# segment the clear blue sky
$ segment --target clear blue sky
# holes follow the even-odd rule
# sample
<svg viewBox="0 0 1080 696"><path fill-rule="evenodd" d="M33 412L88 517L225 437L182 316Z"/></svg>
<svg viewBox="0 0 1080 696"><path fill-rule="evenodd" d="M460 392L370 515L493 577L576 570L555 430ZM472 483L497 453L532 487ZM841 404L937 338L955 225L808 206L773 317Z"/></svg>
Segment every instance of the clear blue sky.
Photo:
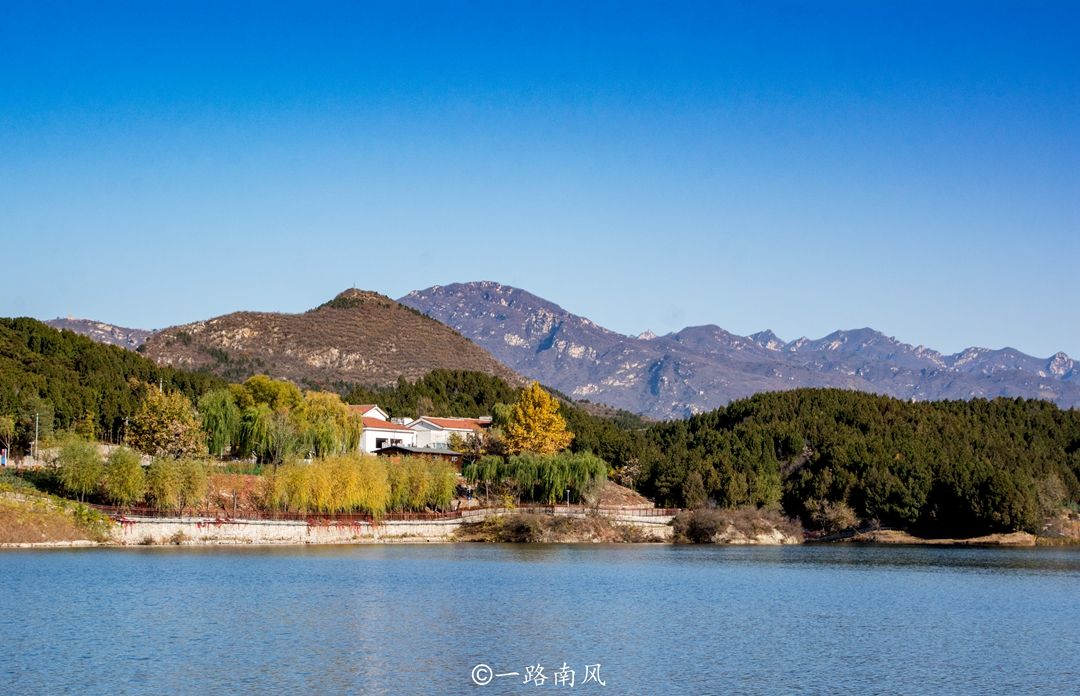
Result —
<svg viewBox="0 0 1080 696"><path fill-rule="evenodd" d="M1012 346L1037 355L1080 352L1080 4L1073 2L848 2L728 3L442 2L438 3L16 2L0 3L0 315L81 316L150 329L242 309L302 311L353 285L394 296L435 284L484 279L518 285L625 334L713 322L740 334L770 328L786 339L869 325L905 340L952 352L969 345Z"/></svg>

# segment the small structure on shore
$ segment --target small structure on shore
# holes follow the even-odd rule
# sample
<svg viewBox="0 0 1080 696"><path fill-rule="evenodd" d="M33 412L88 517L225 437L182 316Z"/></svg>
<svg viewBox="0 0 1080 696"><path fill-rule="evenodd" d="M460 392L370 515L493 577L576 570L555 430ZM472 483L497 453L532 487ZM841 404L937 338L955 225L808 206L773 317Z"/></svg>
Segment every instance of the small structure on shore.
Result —
<svg viewBox="0 0 1080 696"><path fill-rule="evenodd" d="M410 423L408 427L416 432L416 445L423 447L447 446L452 435L457 435L463 440L467 440L471 437L480 436L492 426L492 419L488 417L474 418L421 416Z"/></svg>
<svg viewBox="0 0 1080 696"><path fill-rule="evenodd" d="M398 446L411 447L416 445L416 432L404 424L392 421L384 410L373 404L349 406L350 410L361 417L363 427L361 436L360 449L366 453L372 453L381 448L397 445Z"/></svg>
<svg viewBox="0 0 1080 696"><path fill-rule="evenodd" d="M350 411L361 417L363 428L359 449L366 453L429 456L435 456L459 463L461 453L449 450L450 439L456 435L463 441L481 437L492 425L492 418L488 416L478 418L422 416L412 420L401 418L390 418L387 412L375 404L349 405ZM401 450L392 450L395 446Z"/></svg>
<svg viewBox="0 0 1080 696"><path fill-rule="evenodd" d="M400 457L405 456L415 456L442 459L453 464L460 470L462 454L444 447L421 447L398 445L390 445L374 450L373 454L380 456Z"/></svg>

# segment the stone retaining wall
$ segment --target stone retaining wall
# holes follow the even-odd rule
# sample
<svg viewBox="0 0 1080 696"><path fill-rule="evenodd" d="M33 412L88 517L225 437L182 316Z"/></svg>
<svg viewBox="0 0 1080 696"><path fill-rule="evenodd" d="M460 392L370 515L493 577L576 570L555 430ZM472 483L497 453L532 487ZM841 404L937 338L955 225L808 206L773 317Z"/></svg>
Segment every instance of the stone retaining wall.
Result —
<svg viewBox="0 0 1080 696"><path fill-rule="evenodd" d="M398 521L375 524L365 522L349 523L310 524L302 521L250 520L234 520L222 521L211 518L128 518L116 526L113 535L114 540L123 544L160 544L179 543L202 544L324 544L393 541L447 541L461 524L460 520L416 521Z"/></svg>
<svg viewBox="0 0 1080 696"><path fill-rule="evenodd" d="M220 520L213 518L183 517L168 518L128 517L116 525L112 536L115 542L128 545L151 544L320 544L425 541L450 541L462 523L480 521L489 515L513 514L513 510L491 512L486 515L471 515L466 519L429 520L417 521L351 522L311 523L304 521L262 520ZM605 514L614 524L638 527L656 539L671 539L670 517L636 516L631 512L627 514ZM584 517L584 513L559 511L560 515Z"/></svg>

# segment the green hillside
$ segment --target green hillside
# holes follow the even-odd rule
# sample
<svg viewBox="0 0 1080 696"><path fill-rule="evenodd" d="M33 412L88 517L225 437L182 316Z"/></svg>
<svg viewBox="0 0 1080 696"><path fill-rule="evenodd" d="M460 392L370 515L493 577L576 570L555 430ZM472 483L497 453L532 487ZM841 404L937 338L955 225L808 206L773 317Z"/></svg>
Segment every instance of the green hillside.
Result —
<svg viewBox="0 0 1080 696"><path fill-rule="evenodd" d="M39 415L43 435L54 429L78 428L89 431L91 424L96 437L115 440L120 434L125 418L134 414L144 393L144 385L161 383L192 398L223 382L217 377L159 366L138 354L113 346L100 344L70 331L58 331L32 318L2 318L0 322L0 415L14 415L16 423L15 451L26 451L33 437L35 413Z"/></svg>

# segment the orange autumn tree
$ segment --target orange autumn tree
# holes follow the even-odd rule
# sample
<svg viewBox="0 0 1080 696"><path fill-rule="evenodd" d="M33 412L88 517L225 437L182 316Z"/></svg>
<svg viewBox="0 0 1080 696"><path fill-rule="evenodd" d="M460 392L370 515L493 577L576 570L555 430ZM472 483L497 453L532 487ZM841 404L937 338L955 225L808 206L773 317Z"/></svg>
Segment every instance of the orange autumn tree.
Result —
<svg viewBox="0 0 1080 696"><path fill-rule="evenodd" d="M538 382L534 382L523 391L512 407L505 428L507 447L510 454L529 452L540 454L553 454L567 448L575 435L567 430L566 420L559 414L559 402L541 388Z"/></svg>

